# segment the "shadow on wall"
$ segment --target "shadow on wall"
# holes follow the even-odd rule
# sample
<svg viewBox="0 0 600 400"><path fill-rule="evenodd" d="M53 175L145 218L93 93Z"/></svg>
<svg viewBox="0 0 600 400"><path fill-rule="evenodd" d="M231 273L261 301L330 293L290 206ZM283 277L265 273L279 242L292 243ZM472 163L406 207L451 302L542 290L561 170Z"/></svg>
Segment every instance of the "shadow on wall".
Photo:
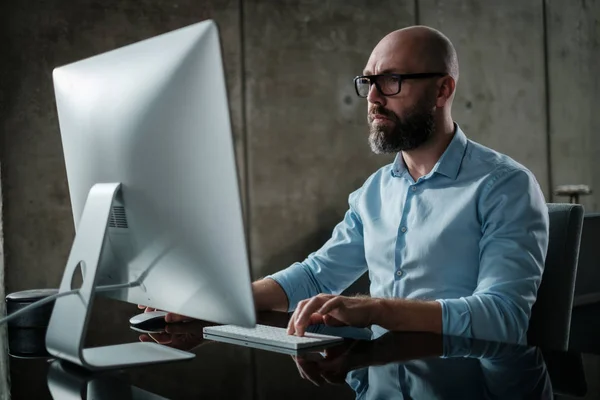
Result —
<svg viewBox="0 0 600 400"><path fill-rule="evenodd" d="M5 125L4 117L9 114L9 109L10 105L8 100L12 98L18 89L18 82L14 80L6 79L8 73L7 68L19 68L18 58L12 57L13 64L6 63L2 63L0 69L0 127ZM6 326L0 326L0 399L10 399L9 371L7 353L8 344L7 339L7 330ZM5 288L5 280L3 238L3 215L2 192L1 188L3 171L0 167L0 297L2 300L2 306L0 306L0 316L5 314L4 304ZM0 22L0 41L7 46L6 51L10 52L14 52L14 48L10 46L8 27L8 14L6 11L7 5L5 1L0 4ZM0 133L0 165L3 158L3 151L5 142L4 137L5 134L4 129Z"/></svg>
<svg viewBox="0 0 600 400"><path fill-rule="evenodd" d="M296 262L301 262L310 254L318 250L330 239L334 227L343 219L343 215L332 208L330 208L319 211L317 219L321 224L320 228L312 233L299 239L280 251L271 256L267 261L264 270L273 271L281 270ZM365 273L341 294L346 295L369 294L369 287L370 283L368 273Z"/></svg>
<svg viewBox="0 0 600 400"><path fill-rule="evenodd" d="M0 126L5 126L5 122L9 115L13 114L14 103L9 100L14 99L19 91L20 85L20 80L14 79L14 75L9 71L21 71L22 61L14 40L9 40L10 36L9 27L10 27L8 15L8 2L2 2L0 5L0 40L3 44L3 60L8 60L0 64ZM8 134L3 128L0 132L0 160L5 159L3 158L6 140L4 136ZM8 78L12 75L11 79Z"/></svg>

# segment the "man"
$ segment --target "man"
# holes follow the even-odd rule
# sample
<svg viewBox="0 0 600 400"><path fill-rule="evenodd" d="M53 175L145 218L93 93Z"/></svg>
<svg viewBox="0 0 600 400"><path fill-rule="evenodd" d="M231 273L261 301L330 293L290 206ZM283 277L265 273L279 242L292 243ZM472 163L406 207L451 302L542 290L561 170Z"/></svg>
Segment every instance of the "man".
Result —
<svg viewBox="0 0 600 400"><path fill-rule="evenodd" d="M295 310L288 327L288 333L302 335L308 325L318 323L334 325L375 326L385 330L422 331L513 342L525 341L529 317L541 279L548 242L548 215L543 195L532 173L508 157L469 140L452 119L451 108L459 75L458 61L453 45L443 34L431 28L416 26L392 32L381 40L372 52L362 76L355 79L357 95L367 98L371 149L377 153L397 153L395 161L379 170L367 179L363 186L349 196L349 208L342 222L335 227L331 239L303 262L253 283L254 298L258 310ZM338 295L367 270L370 278L370 297L346 297ZM166 321L178 319L171 314Z"/></svg>

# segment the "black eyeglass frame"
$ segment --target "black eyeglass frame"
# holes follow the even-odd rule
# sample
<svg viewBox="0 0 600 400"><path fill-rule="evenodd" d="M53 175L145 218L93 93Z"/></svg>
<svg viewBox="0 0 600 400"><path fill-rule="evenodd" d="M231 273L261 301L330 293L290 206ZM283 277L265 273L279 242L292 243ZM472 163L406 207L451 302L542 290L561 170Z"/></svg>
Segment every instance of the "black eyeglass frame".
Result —
<svg viewBox="0 0 600 400"><path fill-rule="evenodd" d="M358 80L366 78L369 79L370 84L368 89L370 90L371 85L375 85L379 93L384 96L393 96L400 93L402 85L402 81L408 79L424 79L434 77L442 77L448 75L447 73L435 72L429 73L398 74L391 73L389 74L367 75L356 76L354 79L354 84L356 93L359 97L364 98L368 98L368 91L367 95L363 96L359 93L358 86ZM399 80L398 85L398 92L388 94L383 92L377 81L379 77L383 76L389 76L397 78Z"/></svg>

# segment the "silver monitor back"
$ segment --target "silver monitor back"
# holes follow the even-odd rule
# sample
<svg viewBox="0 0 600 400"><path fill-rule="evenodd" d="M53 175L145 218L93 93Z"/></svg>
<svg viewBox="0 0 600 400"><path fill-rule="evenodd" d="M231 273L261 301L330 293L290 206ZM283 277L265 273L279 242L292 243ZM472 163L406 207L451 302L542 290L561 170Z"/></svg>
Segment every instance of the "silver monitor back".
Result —
<svg viewBox="0 0 600 400"><path fill-rule="evenodd" d="M220 323L255 326L255 315L238 180L218 31L213 21L206 21L55 69L53 79L74 220L77 231L90 189L97 183L120 183L121 188L113 204L97 274L96 285L112 285L138 281L139 286L103 293L111 297L135 304L142 304L204 320Z"/></svg>

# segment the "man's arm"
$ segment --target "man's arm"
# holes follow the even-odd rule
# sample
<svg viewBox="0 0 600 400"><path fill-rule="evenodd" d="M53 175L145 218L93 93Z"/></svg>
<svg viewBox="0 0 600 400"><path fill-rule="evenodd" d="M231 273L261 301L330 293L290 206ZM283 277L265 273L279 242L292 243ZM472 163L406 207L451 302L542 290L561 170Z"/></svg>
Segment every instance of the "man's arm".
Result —
<svg viewBox="0 0 600 400"><path fill-rule="evenodd" d="M478 283L473 295L457 299L441 299L437 301L442 305L443 332L449 335L462 336L516 343L525 342L531 309L537 297L537 291L541 282L548 244L549 228L549 218L546 204L542 193L534 177L529 172L522 170L505 170L499 172L490 183L479 199L478 208L482 226L482 237L480 241L480 261Z"/></svg>
<svg viewBox="0 0 600 400"><path fill-rule="evenodd" d="M269 278L265 278L252 283L253 297L254 297L255 307L257 311L282 311L284 312L288 310L288 299L286 294L282 287L275 281Z"/></svg>
<svg viewBox="0 0 600 400"><path fill-rule="evenodd" d="M283 290L287 304L287 311L293 311L300 301L322 293L340 293L349 286L367 270L364 247L363 228L362 222L356 206L363 190L362 188L349 195L349 207L342 221L334 228L331 238L317 251L309 255L303 262L294 264L284 270L278 272L254 284L255 301L259 310L280 310L283 302L278 289Z"/></svg>
<svg viewBox="0 0 600 400"><path fill-rule="evenodd" d="M378 325L390 331L404 331L442 333L442 312L441 305L435 301L420 301L401 299L390 299L363 297L350 297L321 294L309 299L301 301L288 324L288 333L302 336L309 325L322 323L334 326L341 326L345 325L359 327L366 327L372 325Z"/></svg>

